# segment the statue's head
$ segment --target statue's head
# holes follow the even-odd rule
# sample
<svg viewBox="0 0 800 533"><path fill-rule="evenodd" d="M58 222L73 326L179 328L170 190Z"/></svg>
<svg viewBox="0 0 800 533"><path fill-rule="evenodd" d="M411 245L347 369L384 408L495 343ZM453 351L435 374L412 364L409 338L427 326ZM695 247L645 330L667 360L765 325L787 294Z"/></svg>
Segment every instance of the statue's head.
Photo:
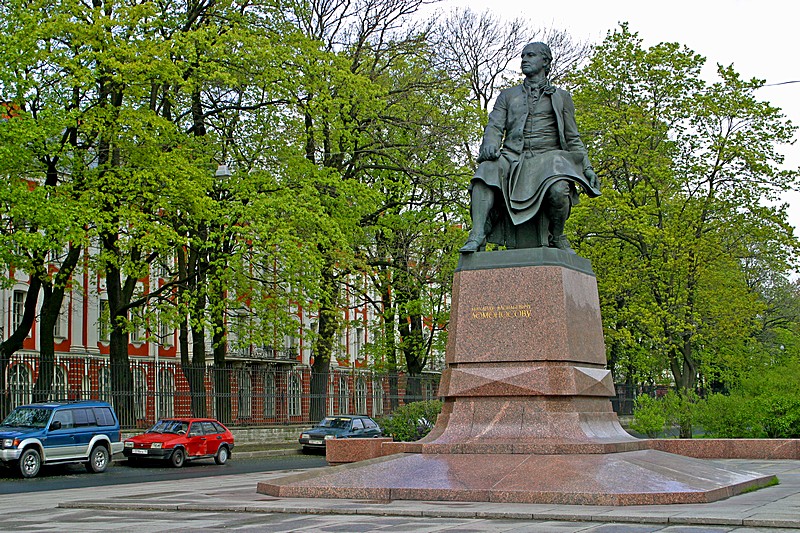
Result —
<svg viewBox="0 0 800 533"><path fill-rule="evenodd" d="M552 53L550 48L545 42L535 42L527 44L522 50L523 63L523 72L527 74L525 67L525 59L526 55L533 53L542 57L543 59L543 63L542 67L546 75L549 75L552 59Z"/></svg>

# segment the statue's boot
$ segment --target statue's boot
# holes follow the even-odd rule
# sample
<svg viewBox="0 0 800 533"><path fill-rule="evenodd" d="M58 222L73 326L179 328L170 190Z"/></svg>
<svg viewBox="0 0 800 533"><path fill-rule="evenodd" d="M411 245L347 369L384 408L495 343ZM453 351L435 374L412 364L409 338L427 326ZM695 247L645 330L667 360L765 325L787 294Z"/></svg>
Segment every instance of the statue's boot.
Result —
<svg viewBox="0 0 800 533"><path fill-rule="evenodd" d="M460 253L471 253L484 250L485 249L486 241L485 235L472 231L469 236L464 246L462 246L459 250Z"/></svg>
<svg viewBox="0 0 800 533"><path fill-rule="evenodd" d="M548 198L549 202L548 211L550 238L550 247L556 248L567 251L574 254L575 253L564 233L565 224L571 210L570 191L568 182L562 180L555 183L548 191Z"/></svg>
<svg viewBox="0 0 800 533"><path fill-rule="evenodd" d="M481 181L474 181L471 193L471 214L473 227L466 242L458 251L463 254L484 251L486 243L486 225L494 200L494 194L492 190Z"/></svg>

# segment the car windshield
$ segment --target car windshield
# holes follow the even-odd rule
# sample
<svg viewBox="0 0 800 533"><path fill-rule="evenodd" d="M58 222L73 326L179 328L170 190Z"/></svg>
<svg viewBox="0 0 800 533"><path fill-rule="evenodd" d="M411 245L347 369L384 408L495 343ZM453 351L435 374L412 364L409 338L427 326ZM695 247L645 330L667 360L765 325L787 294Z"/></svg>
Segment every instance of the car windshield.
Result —
<svg viewBox="0 0 800 533"><path fill-rule="evenodd" d="M17 427L44 428L49 420L52 410L43 408L24 407L18 408L8 415L2 423L2 426Z"/></svg>
<svg viewBox="0 0 800 533"><path fill-rule="evenodd" d="M159 420L155 425L146 431L146 433L168 433L181 434L186 432L188 428L188 422L179 420Z"/></svg>
<svg viewBox="0 0 800 533"><path fill-rule="evenodd" d="M351 421L349 418L331 417L326 417L320 422L319 426L322 427L342 429L346 429L350 427Z"/></svg>

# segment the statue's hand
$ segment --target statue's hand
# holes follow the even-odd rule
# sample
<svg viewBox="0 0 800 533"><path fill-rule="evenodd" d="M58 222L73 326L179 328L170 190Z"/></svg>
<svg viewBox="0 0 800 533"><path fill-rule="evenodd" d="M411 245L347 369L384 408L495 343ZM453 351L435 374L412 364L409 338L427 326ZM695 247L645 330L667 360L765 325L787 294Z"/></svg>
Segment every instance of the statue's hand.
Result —
<svg viewBox="0 0 800 533"><path fill-rule="evenodd" d="M480 149L479 153L478 162L487 161L493 161L498 159L500 155L500 151L498 146L493 144L483 144Z"/></svg>
<svg viewBox="0 0 800 533"><path fill-rule="evenodd" d="M594 170L590 168L584 169L584 175L588 180L590 185L595 189L600 189L600 182L598 177Z"/></svg>

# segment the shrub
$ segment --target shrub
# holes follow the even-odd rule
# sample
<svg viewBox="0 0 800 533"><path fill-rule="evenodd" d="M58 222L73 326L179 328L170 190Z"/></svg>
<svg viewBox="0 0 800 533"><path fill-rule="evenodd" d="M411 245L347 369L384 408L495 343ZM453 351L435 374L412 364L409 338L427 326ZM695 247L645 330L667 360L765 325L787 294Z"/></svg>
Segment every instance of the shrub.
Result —
<svg viewBox="0 0 800 533"><path fill-rule="evenodd" d="M678 426L681 438L691 438L693 427L697 421L700 398L693 390L686 390L676 391L672 390L663 398L664 408L668 425L673 427Z"/></svg>
<svg viewBox="0 0 800 533"><path fill-rule="evenodd" d="M660 401L648 395L640 395L635 399L634 414L634 418L630 425L631 429L639 433L646 435L651 438L654 438L665 429L667 418L663 403Z"/></svg>
<svg viewBox="0 0 800 533"><path fill-rule="evenodd" d="M700 406L698 414L698 421L708 436L720 438L756 438L765 436L754 403L737 394L727 395L717 393L709 396Z"/></svg>
<svg viewBox="0 0 800 533"><path fill-rule="evenodd" d="M411 402L398 408L390 415L381 419L379 423L385 435L390 436L396 441L409 442L419 440L429 433L433 427L442 408L442 402L438 400Z"/></svg>

